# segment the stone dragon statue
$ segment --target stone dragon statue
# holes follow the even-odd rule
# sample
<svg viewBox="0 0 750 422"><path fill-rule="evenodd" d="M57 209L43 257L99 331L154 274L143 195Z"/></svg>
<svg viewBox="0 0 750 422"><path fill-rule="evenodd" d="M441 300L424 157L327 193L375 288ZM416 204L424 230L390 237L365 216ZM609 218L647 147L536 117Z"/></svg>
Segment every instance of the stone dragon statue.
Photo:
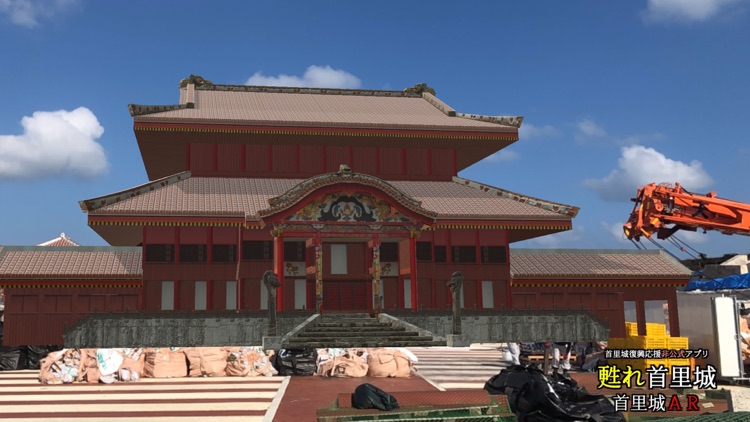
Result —
<svg viewBox="0 0 750 422"><path fill-rule="evenodd" d="M455 296L460 293L464 279L463 275L459 271L455 271L452 275L451 280L446 285L451 289L451 293Z"/></svg>
<svg viewBox="0 0 750 422"><path fill-rule="evenodd" d="M205 79L198 75L190 74L189 77L185 78L181 80L179 86L181 89L187 87L188 84L193 84L197 86L210 86L215 85L210 81Z"/></svg>
<svg viewBox="0 0 750 422"><path fill-rule="evenodd" d="M262 277L262 281L266 288L267 289L269 298L273 298L275 304L276 291L281 285L275 272L271 270L267 270Z"/></svg>
<svg viewBox="0 0 750 422"><path fill-rule="evenodd" d="M432 94L433 96L436 95L434 89L430 87L425 83L419 83L421 84L417 84L412 87L404 89L404 92L408 92L422 95L421 94L425 92Z"/></svg>

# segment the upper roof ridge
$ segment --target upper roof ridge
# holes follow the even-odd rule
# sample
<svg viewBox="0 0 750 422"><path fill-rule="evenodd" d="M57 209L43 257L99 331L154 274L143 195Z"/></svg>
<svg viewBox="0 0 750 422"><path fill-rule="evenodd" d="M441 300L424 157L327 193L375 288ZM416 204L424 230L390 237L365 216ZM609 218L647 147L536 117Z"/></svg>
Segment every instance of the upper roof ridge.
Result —
<svg viewBox="0 0 750 422"><path fill-rule="evenodd" d="M224 91L247 92L279 93L300 94L342 95L372 96L395 97L403 97L420 98L422 94L412 91L382 90L360 89L338 88L300 87L276 86L238 85L196 85L194 89L205 91Z"/></svg>

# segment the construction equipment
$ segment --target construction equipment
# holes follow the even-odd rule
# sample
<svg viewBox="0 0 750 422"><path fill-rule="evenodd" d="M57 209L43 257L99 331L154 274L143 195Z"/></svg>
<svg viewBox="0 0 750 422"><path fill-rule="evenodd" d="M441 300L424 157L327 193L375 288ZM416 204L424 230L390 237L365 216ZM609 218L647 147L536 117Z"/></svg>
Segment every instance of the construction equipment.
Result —
<svg viewBox="0 0 750 422"><path fill-rule="evenodd" d="M674 185L652 183L638 189L637 197L630 199L636 203L628 221L623 227L625 235L629 240L639 241L642 236L651 239L655 233L658 239L667 239L679 230L696 231L701 228L704 232L714 230L729 235L735 234L750 235L750 204L718 198L714 191L704 195L689 193L678 182Z"/></svg>

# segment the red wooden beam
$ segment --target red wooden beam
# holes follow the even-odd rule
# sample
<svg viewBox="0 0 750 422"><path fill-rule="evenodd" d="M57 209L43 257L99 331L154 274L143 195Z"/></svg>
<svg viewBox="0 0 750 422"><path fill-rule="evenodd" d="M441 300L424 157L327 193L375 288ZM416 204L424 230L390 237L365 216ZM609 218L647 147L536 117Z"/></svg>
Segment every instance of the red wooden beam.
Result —
<svg viewBox="0 0 750 422"><path fill-rule="evenodd" d="M230 125L214 124L191 124L169 123L137 122L133 125L135 131L154 128L165 129L174 129L187 132L198 131L208 132L215 131L219 133L232 132L237 133L250 132L287 134L292 133L327 135L339 135L362 134L375 136L382 135L392 136L397 135L437 138L453 137L462 138L478 138L512 140L518 140L518 132L491 132L428 130L388 129L356 128L343 128L329 127L321 128L278 126Z"/></svg>

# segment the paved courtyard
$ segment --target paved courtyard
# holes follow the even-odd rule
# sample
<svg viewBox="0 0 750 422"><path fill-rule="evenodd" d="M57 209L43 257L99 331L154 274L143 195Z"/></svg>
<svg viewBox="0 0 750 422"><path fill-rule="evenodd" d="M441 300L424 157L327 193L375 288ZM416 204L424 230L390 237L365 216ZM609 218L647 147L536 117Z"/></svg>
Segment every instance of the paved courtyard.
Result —
<svg viewBox="0 0 750 422"><path fill-rule="evenodd" d="M33 421L60 422L88 421L129 422L147 421L151 422L204 421L232 422L237 421L252 422L262 420L276 397L281 397L288 382L289 377L238 378L234 377L208 378L144 379L134 383L100 384L88 384L44 385L37 380L38 370L0 372L0 420L7 422L29 422Z"/></svg>
<svg viewBox="0 0 750 422"><path fill-rule="evenodd" d="M508 365L497 348L492 346L475 346L471 348L409 348L418 358L417 375L410 378L357 378L351 379L310 377L202 378L142 379L136 383L46 385L40 384L37 379L38 370L0 372L0 421L20 421L69 422L76 421L144 421L155 422L178 421L268 421L291 422L314 421L316 410L331 405L339 393L350 393L361 383L369 382L389 392L430 391L481 390L487 380ZM736 410L746 410L750 399L750 387L731 387ZM594 373L572 373L575 379L593 394L607 393L596 389L598 379ZM726 404L714 403L715 408L704 408L703 411L724 411Z"/></svg>

